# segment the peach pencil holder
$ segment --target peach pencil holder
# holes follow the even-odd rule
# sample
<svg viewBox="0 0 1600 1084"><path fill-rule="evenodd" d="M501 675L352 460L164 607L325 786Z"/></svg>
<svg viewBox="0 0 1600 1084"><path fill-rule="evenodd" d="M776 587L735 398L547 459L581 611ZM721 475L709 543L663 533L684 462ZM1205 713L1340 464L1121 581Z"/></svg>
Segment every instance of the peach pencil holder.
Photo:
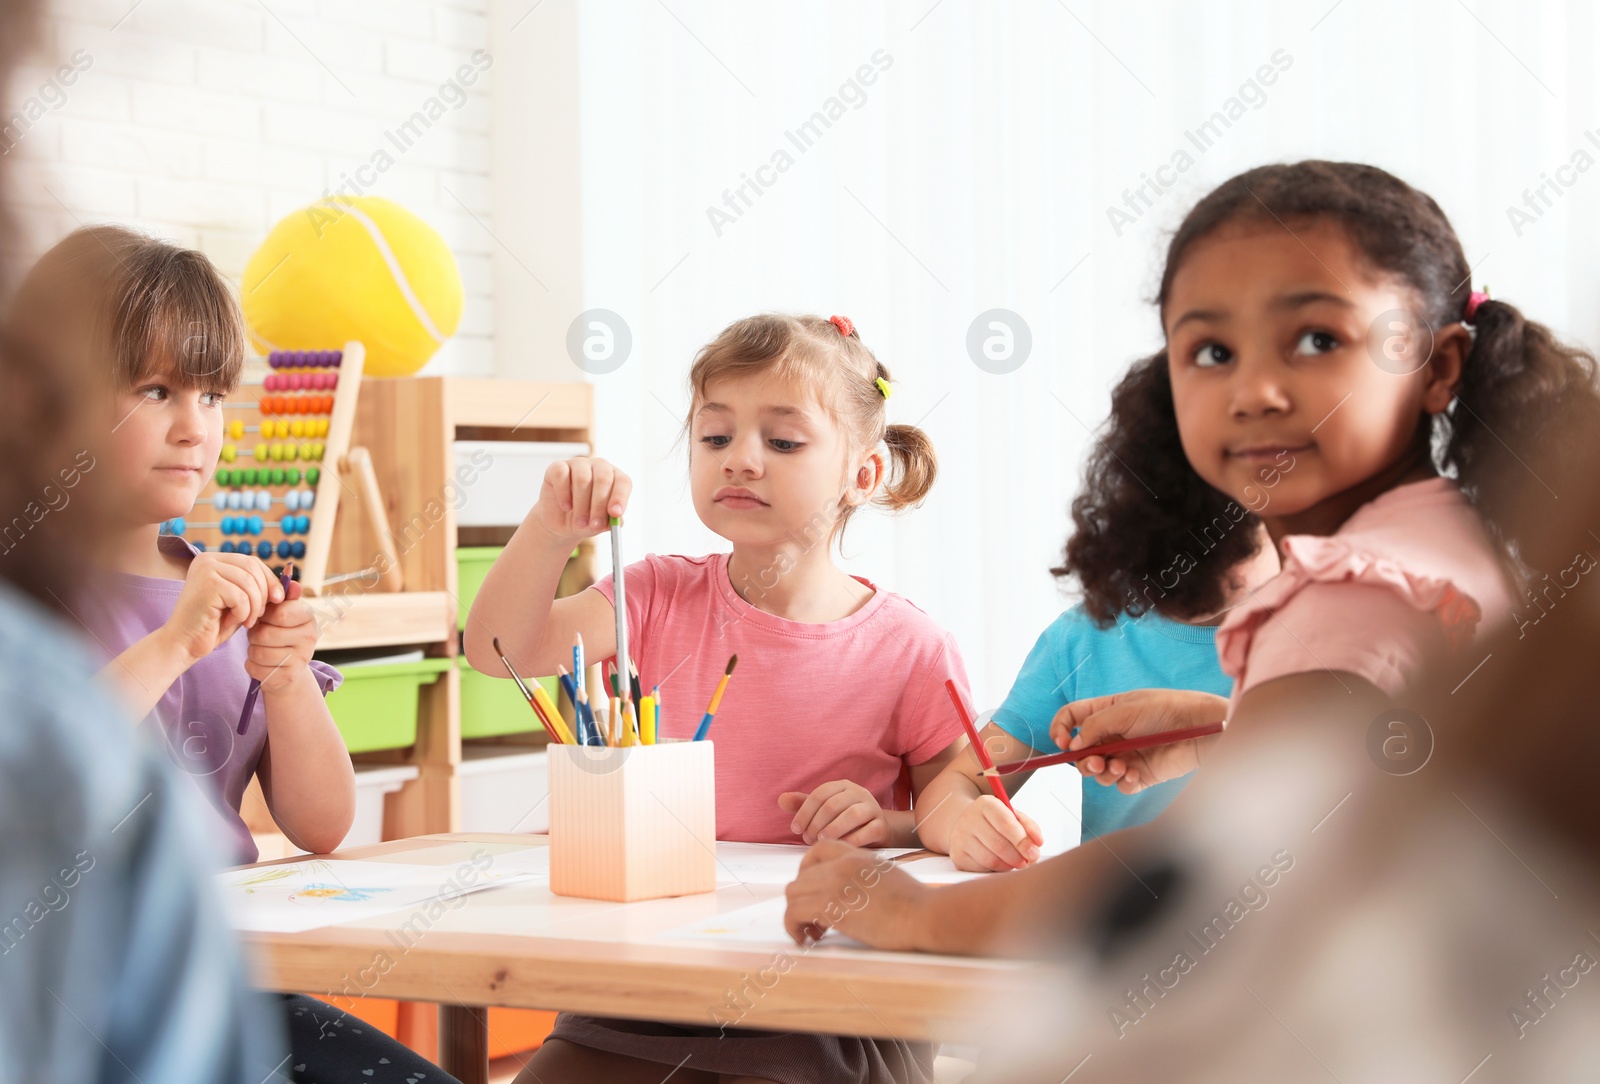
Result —
<svg viewBox="0 0 1600 1084"><path fill-rule="evenodd" d="M623 902L714 891L716 887L714 747L712 741L682 741L625 747L548 746L551 889L555 894Z"/></svg>

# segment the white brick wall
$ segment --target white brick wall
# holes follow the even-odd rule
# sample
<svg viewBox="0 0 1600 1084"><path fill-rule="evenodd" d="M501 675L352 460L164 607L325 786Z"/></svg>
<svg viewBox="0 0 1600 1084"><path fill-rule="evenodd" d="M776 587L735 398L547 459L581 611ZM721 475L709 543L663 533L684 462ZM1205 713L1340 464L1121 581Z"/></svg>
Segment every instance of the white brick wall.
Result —
<svg viewBox="0 0 1600 1084"><path fill-rule="evenodd" d="M427 372L493 375L494 315L489 159L490 71L478 73L461 106L449 109L402 153L388 138L489 42L488 0L118 0L54 0L43 46L0 101L0 120L37 98L48 107L8 152L18 159L13 179L30 251L39 252L81 223L121 221L204 251L237 283L250 254L277 220L341 185L382 147L396 162L360 192L395 199L435 227L458 257L467 296L460 331L430 362ZM40 90L79 49L93 59L56 105Z"/></svg>

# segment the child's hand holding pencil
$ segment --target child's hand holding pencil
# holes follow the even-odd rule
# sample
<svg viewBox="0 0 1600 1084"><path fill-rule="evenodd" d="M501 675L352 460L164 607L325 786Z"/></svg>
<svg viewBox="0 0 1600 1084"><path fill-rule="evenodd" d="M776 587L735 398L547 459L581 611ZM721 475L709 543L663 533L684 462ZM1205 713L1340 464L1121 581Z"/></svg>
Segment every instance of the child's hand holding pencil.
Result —
<svg viewBox="0 0 1600 1084"><path fill-rule="evenodd" d="M1144 689L1076 701L1061 708L1051 725L1051 738L1064 750L1077 750L1125 738L1140 738L1222 722L1228 714L1228 701L1221 696L1192 690ZM1208 749L1223 738L1218 734L1130 751L1114 757L1088 756L1078 763L1079 772L1105 786L1116 785L1121 793L1130 794L1196 770Z"/></svg>
<svg viewBox="0 0 1600 1084"><path fill-rule="evenodd" d="M995 872L1017 869L1037 861L1041 853L1043 834L1037 823L1020 811L1009 809L994 795L982 795L964 808L951 828L948 841L950 858L958 869L979 872Z"/></svg>
<svg viewBox="0 0 1600 1084"><path fill-rule="evenodd" d="M555 537L573 544L609 530L611 517L621 517L625 511L632 488L631 479L608 461L595 457L577 457L552 464L546 471L538 500L528 516Z"/></svg>

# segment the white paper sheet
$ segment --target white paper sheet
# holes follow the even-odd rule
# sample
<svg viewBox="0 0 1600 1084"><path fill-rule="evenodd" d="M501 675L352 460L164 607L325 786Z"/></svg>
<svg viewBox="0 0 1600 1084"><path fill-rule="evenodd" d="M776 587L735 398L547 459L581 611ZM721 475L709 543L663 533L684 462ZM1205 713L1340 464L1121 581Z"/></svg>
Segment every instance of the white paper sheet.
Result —
<svg viewBox="0 0 1600 1084"><path fill-rule="evenodd" d="M776 951L797 951L796 943L788 936L783 924L787 901L781 896L720 914L664 932L661 936L664 940L691 940L743 946L758 945L769 947ZM830 929L819 942L817 946L862 949L868 949L864 944Z"/></svg>
<svg viewBox="0 0 1600 1084"><path fill-rule="evenodd" d="M771 884L786 885L795 879L802 859L809 848L799 845L756 844L732 842L718 842L716 846L718 883L722 885L735 884ZM887 848L874 851L879 855L890 858L910 853L910 849L903 848L897 849Z"/></svg>
<svg viewBox="0 0 1600 1084"><path fill-rule="evenodd" d="M449 867L386 862L315 859L273 866L227 871L218 878L235 929L257 932L296 932L355 921L410 909L422 909L443 900L505 884L538 878L539 858L516 851L511 855L495 855Z"/></svg>
<svg viewBox="0 0 1600 1084"><path fill-rule="evenodd" d="M956 868L951 858L945 855L929 854L910 858L897 862L896 865L924 883L937 885L957 883L989 875L984 873L963 871Z"/></svg>

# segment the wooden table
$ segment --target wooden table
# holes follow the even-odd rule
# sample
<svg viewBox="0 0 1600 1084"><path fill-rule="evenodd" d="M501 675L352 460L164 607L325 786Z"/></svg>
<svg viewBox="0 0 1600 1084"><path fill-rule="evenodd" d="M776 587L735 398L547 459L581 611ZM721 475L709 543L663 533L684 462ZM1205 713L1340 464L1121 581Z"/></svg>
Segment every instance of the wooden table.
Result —
<svg viewBox="0 0 1600 1084"><path fill-rule="evenodd" d="M985 1013L970 1010L1010 1000L1022 963L984 959L755 944L728 946L661 939L662 932L783 894L783 885L729 884L709 894L623 904L555 897L544 883L519 882L473 892L423 927L411 911L297 933L245 933L263 971L257 982L269 989L383 997L440 1004L440 1065L467 1084L481 1084L487 1079L487 1005L566 1011L718 1027L736 1013L742 1027L968 1043L981 1042ZM424 836L343 851L327 857L439 864L443 878L484 848L500 853L548 845L546 836L451 834ZM730 1002L730 992L756 990L745 1006ZM587 939L602 929L607 940Z"/></svg>

